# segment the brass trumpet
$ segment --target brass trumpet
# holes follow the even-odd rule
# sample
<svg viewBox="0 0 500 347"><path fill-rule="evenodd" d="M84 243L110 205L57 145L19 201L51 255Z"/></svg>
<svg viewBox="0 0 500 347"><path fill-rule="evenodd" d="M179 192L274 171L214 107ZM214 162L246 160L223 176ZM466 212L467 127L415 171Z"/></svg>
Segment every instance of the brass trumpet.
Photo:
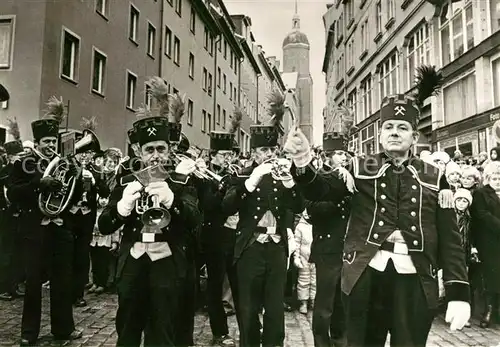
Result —
<svg viewBox="0 0 500 347"><path fill-rule="evenodd" d="M291 176L290 170L292 165L291 161L285 158L272 158L264 161L263 164L268 163L272 164L272 169L271 174L274 180L285 181L293 179L292 174Z"/></svg>

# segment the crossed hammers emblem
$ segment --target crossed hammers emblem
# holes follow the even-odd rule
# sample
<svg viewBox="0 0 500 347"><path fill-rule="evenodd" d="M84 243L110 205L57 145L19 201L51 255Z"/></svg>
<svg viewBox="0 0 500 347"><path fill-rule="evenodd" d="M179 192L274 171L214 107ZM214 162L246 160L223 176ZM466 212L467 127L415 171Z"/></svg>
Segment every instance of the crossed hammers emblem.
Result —
<svg viewBox="0 0 500 347"><path fill-rule="evenodd" d="M148 134L148 136L152 136L156 135L157 131L157 129L153 127L149 127L147 130Z"/></svg>
<svg viewBox="0 0 500 347"><path fill-rule="evenodd" d="M396 116L400 115L404 116L405 115L405 111L406 111L404 107L402 106L397 106L394 108L395 114Z"/></svg>

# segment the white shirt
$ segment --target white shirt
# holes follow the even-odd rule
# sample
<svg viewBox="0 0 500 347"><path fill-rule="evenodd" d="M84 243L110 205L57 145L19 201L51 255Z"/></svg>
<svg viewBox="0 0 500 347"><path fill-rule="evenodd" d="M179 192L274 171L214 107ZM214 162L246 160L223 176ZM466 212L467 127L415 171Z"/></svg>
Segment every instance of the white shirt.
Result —
<svg viewBox="0 0 500 347"><path fill-rule="evenodd" d="M263 227L267 228L267 232L265 234L261 234L257 237L257 241L261 243L267 242L271 240L276 243L279 243L281 239L280 235L276 234L276 220L274 216L271 211L267 211L263 216L259 222L257 226L259 227Z"/></svg>
<svg viewBox="0 0 500 347"><path fill-rule="evenodd" d="M410 255L408 254L398 254L394 253L384 250L379 250L372 259L369 264L370 267L378 271L382 272L386 269L389 259L392 259L396 271L400 274L413 274L417 273L417 272ZM397 247L408 250L404 239L402 235L400 230L395 230L387 239L387 241L395 243Z"/></svg>
<svg viewBox="0 0 500 347"><path fill-rule="evenodd" d="M135 242L133 246L130 251L130 255L135 259L139 259L142 255L147 254L153 262L161 259L166 258L172 255L172 252L167 242L155 242L151 243Z"/></svg>

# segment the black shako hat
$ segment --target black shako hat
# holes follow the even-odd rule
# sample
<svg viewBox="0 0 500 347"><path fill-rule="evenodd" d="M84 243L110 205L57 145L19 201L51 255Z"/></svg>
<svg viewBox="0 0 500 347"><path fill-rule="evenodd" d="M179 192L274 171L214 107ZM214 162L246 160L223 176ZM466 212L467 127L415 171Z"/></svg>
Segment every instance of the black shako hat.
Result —
<svg viewBox="0 0 500 347"><path fill-rule="evenodd" d="M323 151L328 152L332 152L338 150L346 151L347 149L345 141L343 137L340 133L336 132L325 132L323 135Z"/></svg>
<svg viewBox="0 0 500 347"><path fill-rule="evenodd" d="M168 122L168 140L169 142L173 142L180 143L182 140L182 123L170 122Z"/></svg>
<svg viewBox="0 0 500 347"><path fill-rule="evenodd" d="M23 147L22 141L18 140L13 140L15 141L11 141L4 143L3 147L4 147L7 154L11 155L15 155L19 153L23 152L24 148Z"/></svg>
<svg viewBox="0 0 500 347"><path fill-rule="evenodd" d="M250 142L251 148L266 147L274 147L278 145L279 134L277 129L275 125L251 125L250 128L251 138Z"/></svg>
<svg viewBox="0 0 500 347"><path fill-rule="evenodd" d="M391 95L386 97L382 100L380 114L380 118L381 126L385 121L392 120L402 120L407 121L413 126L414 130L416 130L420 113L419 109L415 101L412 97L402 94L398 94L396 95Z"/></svg>
<svg viewBox="0 0 500 347"><path fill-rule="evenodd" d="M168 142L169 138L169 126L168 119L164 117L153 117L137 120L133 125L133 130L128 132L129 139L131 143L136 143L141 146L149 142L154 141L163 140Z"/></svg>
<svg viewBox="0 0 500 347"><path fill-rule="evenodd" d="M0 102L4 102L9 100L10 98L10 96L6 88L1 84L0 85Z"/></svg>
<svg viewBox="0 0 500 347"><path fill-rule="evenodd" d="M44 137L54 137L59 138L59 128L60 122L56 119L47 118L45 119L34 120L31 124L33 136L35 141L39 141Z"/></svg>
<svg viewBox="0 0 500 347"><path fill-rule="evenodd" d="M216 131L212 131L210 134L210 150L217 151L223 150L224 151L232 151L233 149L233 142L234 134L227 132Z"/></svg>

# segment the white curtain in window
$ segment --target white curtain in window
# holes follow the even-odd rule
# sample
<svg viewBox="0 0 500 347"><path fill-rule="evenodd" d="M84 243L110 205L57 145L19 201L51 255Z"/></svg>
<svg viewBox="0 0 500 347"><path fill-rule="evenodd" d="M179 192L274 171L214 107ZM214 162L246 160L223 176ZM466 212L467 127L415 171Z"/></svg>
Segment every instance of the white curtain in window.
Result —
<svg viewBox="0 0 500 347"><path fill-rule="evenodd" d="M476 114L476 89L475 72L465 77L444 88L443 97L444 95L444 103L445 125L453 123Z"/></svg>
<svg viewBox="0 0 500 347"><path fill-rule="evenodd" d="M11 47L12 25L12 20L4 20L0 22L0 68L9 68L10 66Z"/></svg>

